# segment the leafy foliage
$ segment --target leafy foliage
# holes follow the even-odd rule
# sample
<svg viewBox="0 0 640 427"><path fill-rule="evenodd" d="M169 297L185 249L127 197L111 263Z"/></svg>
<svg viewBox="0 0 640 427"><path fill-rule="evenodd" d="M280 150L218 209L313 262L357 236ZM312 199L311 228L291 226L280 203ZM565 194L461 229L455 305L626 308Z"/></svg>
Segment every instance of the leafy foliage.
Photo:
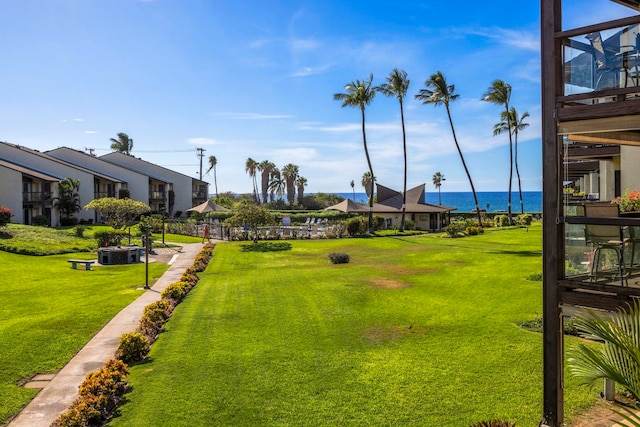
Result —
<svg viewBox="0 0 640 427"><path fill-rule="evenodd" d="M144 359L149 351L150 347L150 343L148 338L137 332L132 332L121 335L119 345L115 356L126 363L136 362Z"/></svg>
<svg viewBox="0 0 640 427"><path fill-rule="evenodd" d="M5 226L10 222L12 215L12 211L8 208L2 205L0 205L0 227L4 227Z"/></svg>
<svg viewBox="0 0 640 427"><path fill-rule="evenodd" d="M273 216L266 208L259 206L247 201L241 201L236 208L236 214L226 220L227 225L232 226L242 226L246 225L253 233L255 241L258 237L258 227L268 225L274 224L275 220Z"/></svg>
<svg viewBox="0 0 640 427"><path fill-rule="evenodd" d="M329 258L333 264L336 264L349 263L350 259L349 255L347 253L341 252L333 252L329 254Z"/></svg>
<svg viewBox="0 0 640 427"><path fill-rule="evenodd" d="M107 197L93 200L83 208L86 209L93 209L101 215L104 221L115 229L122 229L128 225L142 214L150 211L150 207L142 202L129 199L119 199Z"/></svg>

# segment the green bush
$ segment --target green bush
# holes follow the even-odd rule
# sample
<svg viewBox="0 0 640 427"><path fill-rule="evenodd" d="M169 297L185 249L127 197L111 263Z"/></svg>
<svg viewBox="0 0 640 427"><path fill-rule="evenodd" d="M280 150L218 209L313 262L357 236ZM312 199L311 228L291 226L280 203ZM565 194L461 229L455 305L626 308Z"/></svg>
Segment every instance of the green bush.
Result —
<svg viewBox="0 0 640 427"><path fill-rule="evenodd" d="M494 226L497 227L502 227L506 225L509 225L508 216L506 215L496 215L493 220Z"/></svg>
<svg viewBox="0 0 640 427"><path fill-rule="evenodd" d="M43 215L37 215L32 218L32 224L35 226L49 226L50 222L49 218Z"/></svg>
<svg viewBox="0 0 640 427"><path fill-rule="evenodd" d="M171 299L177 302L179 302L183 300L191 286L186 282L178 281L180 282L175 282L169 285L163 290L161 294L161 298L166 299Z"/></svg>
<svg viewBox="0 0 640 427"><path fill-rule="evenodd" d="M379 216L374 216L373 218L373 222L374 230L379 230L384 228L385 220L383 217Z"/></svg>
<svg viewBox="0 0 640 427"><path fill-rule="evenodd" d="M334 252L329 254L329 258L333 264L336 264L349 263L350 259L349 255L345 253L339 252Z"/></svg>
<svg viewBox="0 0 640 427"><path fill-rule="evenodd" d="M126 333L121 336L118 348L116 352L116 357L126 363L136 362L144 359L149 351L150 347L149 339L141 334L136 332L129 333Z"/></svg>
<svg viewBox="0 0 640 427"><path fill-rule="evenodd" d="M88 374L79 389L80 397L73 403L69 409L59 416L57 420L51 425L54 427L78 427L103 425L110 415L116 408L123 395L130 388L125 379L129 372L127 366L121 360L109 360L104 367Z"/></svg>
<svg viewBox="0 0 640 427"><path fill-rule="evenodd" d="M414 230L415 226L414 222L410 220L405 220L405 230Z"/></svg>
<svg viewBox="0 0 640 427"><path fill-rule="evenodd" d="M484 232L482 228L475 226L467 226L465 230L466 235L470 235L468 236L474 235L478 235L483 233Z"/></svg>
<svg viewBox="0 0 640 427"><path fill-rule="evenodd" d="M524 226L530 226L533 219L532 215L530 214L521 214L516 217L516 224Z"/></svg>
<svg viewBox="0 0 640 427"><path fill-rule="evenodd" d="M115 246L119 245L122 238L125 234L115 231L105 230L103 231L98 231L94 233L94 237L97 241L99 247Z"/></svg>
<svg viewBox="0 0 640 427"><path fill-rule="evenodd" d="M84 237L84 232L86 228L85 226L81 225L76 225L75 230L75 236L80 238Z"/></svg>
<svg viewBox="0 0 640 427"><path fill-rule="evenodd" d="M349 218L346 223L347 231L350 236L355 236L361 234L367 233L367 225L362 217L358 216L358 217Z"/></svg>
<svg viewBox="0 0 640 427"><path fill-rule="evenodd" d="M78 221L77 218L73 217L63 217L61 218L60 219L60 224L62 227L73 226L77 225Z"/></svg>
<svg viewBox="0 0 640 427"><path fill-rule="evenodd" d="M466 223L463 221L455 221L450 223L446 228L445 226L445 231L447 235L453 238L459 237L463 237L463 232L466 228Z"/></svg>

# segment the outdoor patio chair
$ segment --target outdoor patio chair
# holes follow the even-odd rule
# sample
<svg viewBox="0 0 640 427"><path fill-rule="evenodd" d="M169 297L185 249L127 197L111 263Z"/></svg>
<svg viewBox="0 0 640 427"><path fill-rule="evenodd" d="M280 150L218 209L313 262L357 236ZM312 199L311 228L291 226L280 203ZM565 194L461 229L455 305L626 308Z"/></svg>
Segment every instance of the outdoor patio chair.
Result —
<svg viewBox="0 0 640 427"><path fill-rule="evenodd" d="M606 76L605 83L613 80L613 83L607 84L606 88L616 88L619 84L619 74L622 69L619 62L615 60L615 55L608 54L604 48L600 32L586 34L585 38L589 40L592 47L595 63L595 70L597 78L593 88L596 90L600 89L600 84Z"/></svg>
<svg viewBox="0 0 640 427"><path fill-rule="evenodd" d="M593 254L589 272L589 277L592 282L596 282L600 278L607 278L620 280L621 286L628 285L628 274L625 267L624 254L625 239L623 238L622 229L619 225L593 224L585 224L585 240L593 246ZM607 218L618 217L618 206L610 203L584 203L584 213L586 218ZM609 268L605 268L607 260L613 258L613 265ZM603 254L610 253L608 258Z"/></svg>

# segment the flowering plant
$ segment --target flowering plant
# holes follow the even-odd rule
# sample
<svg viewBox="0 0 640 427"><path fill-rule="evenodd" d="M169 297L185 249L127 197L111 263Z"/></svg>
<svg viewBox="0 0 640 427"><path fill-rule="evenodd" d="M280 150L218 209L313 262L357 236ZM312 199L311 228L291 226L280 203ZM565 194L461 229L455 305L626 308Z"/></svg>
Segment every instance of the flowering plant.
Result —
<svg viewBox="0 0 640 427"><path fill-rule="evenodd" d="M618 205L621 212L640 211L640 193L636 189L630 192L627 188L624 195L616 198L611 202Z"/></svg>
<svg viewBox="0 0 640 427"><path fill-rule="evenodd" d="M12 214L12 211L8 208L4 206L0 205L0 227L4 226L10 222Z"/></svg>

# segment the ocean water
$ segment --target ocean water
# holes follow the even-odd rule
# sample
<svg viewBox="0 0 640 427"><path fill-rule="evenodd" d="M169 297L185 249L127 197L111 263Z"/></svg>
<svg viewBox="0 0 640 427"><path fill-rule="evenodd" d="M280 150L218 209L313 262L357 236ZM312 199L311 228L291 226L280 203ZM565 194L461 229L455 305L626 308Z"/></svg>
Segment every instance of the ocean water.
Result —
<svg viewBox="0 0 640 427"><path fill-rule="evenodd" d="M478 202L480 208L488 212L503 211L508 211L508 192L477 192ZM474 210L475 206L472 192L442 192L441 197L442 205L457 208L457 212L470 212ZM542 212L542 192L538 191L523 191L524 212ZM520 204L518 192L513 192L511 201L512 205L512 213L520 213ZM427 192L425 195L427 203L438 204L438 192ZM367 201L366 193L355 192L355 201L366 205ZM354 193L334 193L345 198L354 199Z"/></svg>

